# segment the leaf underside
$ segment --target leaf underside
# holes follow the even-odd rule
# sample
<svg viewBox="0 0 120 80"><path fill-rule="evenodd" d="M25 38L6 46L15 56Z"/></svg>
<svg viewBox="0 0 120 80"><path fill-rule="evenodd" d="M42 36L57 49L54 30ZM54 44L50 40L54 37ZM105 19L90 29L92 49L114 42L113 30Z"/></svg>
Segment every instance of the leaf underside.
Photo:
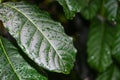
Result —
<svg viewBox="0 0 120 80"><path fill-rule="evenodd" d="M113 37L112 38L113 32L112 34L113 30L113 29L107 25L105 23L98 20L93 20L90 30L88 44L88 51L87 49L88 55L88 61L91 67L95 69L100 72L102 72L106 70L108 66L110 66L112 62L111 55L111 48Z"/></svg>
<svg viewBox="0 0 120 80"><path fill-rule="evenodd" d="M25 61L21 56L16 48L7 40L1 37L0 38L0 80L47 80L47 78L45 78L45 77L41 75L26 62Z"/></svg>
<svg viewBox="0 0 120 80"><path fill-rule="evenodd" d="M9 3L0 4L0 18L3 22L5 27L10 33L17 41L18 44L27 55L40 66L51 71L63 73L68 74L72 68L74 63L75 59L76 50L73 45L72 39L65 34L64 31L64 30L60 23L56 22L51 19L47 13L40 10L35 6L24 2L15 2L17 3L7 2Z"/></svg>

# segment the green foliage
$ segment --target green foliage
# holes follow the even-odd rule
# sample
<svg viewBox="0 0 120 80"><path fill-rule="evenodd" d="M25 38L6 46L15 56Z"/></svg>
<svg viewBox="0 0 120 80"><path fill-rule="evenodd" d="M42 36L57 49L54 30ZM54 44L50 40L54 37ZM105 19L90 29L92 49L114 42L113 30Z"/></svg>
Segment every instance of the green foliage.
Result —
<svg viewBox="0 0 120 80"><path fill-rule="evenodd" d="M64 11L66 15L66 16L68 19L72 19L78 11L79 12L83 15L83 17L87 19L91 19L96 16L97 13L101 5L102 8L101 11L102 16L103 14L105 18L106 17L110 20L114 19L115 18L116 18L118 6L118 4L117 0L102 0L104 1L96 0L56 0L63 6L64 10Z"/></svg>
<svg viewBox="0 0 120 80"><path fill-rule="evenodd" d="M119 68L115 67L114 68L114 62L113 58L117 60L119 65L120 63L120 43L120 14L119 5L120 7L118 0L84 0L74 0L74 3L72 4L68 4L71 3L72 3L73 0L67 0L69 1L64 0L63 4L60 0L59 1L60 3L63 7L64 11L67 16L68 19L71 19L72 16L72 19L77 12L78 12L85 18L91 22L90 26L89 37L87 44L88 60L89 65L94 69L100 73L99 75L101 75L96 79L99 80L119 80L120 78L118 75L120 75L120 71ZM66 5L71 7L72 8L66 7L64 6ZM76 10L76 13L74 10L73 8L77 9ZM112 65L113 65L110 69L109 67ZM78 3L83 3L82 5ZM72 11L68 13L67 11ZM73 15L68 15L71 13ZM75 5L74 5L75 2L77 4ZM74 13L72 12L74 11Z"/></svg>
<svg viewBox="0 0 120 80"><path fill-rule="evenodd" d="M115 37L115 39L113 45L113 49L112 53L115 59L116 58L120 63L120 48L119 50L120 46L120 23L117 24L117 28L116 32L117 30Z"/></svg>
<svg viewBox="0 0 120 80"><path fill-rule="evenodd" d="M110 20L115 19L117 15L118 4L117 0L105 0L104 9L105 7L105 17L106 17Z"/></svg>
<svg viewBox="0 0 120 80"><path fill-rule="evenodd" d="M110 68L107 69L104 73L99 76L96 80L120 80L120 72L119 68L115 67L117 66L111 65Z"/></svg>
<svg viewBox="0 0 120 80"><path fill-rule="evenodd" d="M72 19L75 15L75 13L80 12L81 6L80 4L82 4L81 2L79 5L79 2L80 0L56 0L63 6L65 14L68 19ZM82 0L83 1L85 0ZM77 3L76 4L76 2L77 2Z"/></svg>
<svg viewBox="0 0 120 80"><path fill-rule="evenodd" d="M11 35L16 39L18 44L25 53L35 62L41 67L42 67L51 71L59 72L68 74L72 68L75 60L75 55L76 51L72 43L72 39L65 34L62 27L59 23L52 20L51 19L48 14L42 11L41 11L36 7L26 3L22 2L15 3L5 3L1 5L1 9L0 10L1 14L0 19L5 22L4 23L5 28L7 28ZM10 17L7 19L5 18Z"/></svg>
<svg viewBox="0 0 120 80"><path fill-rule="evenodd" d="M37 67L41 69L45 69L47 75L47 71L65 74L69 74L73 68L74 67L74 63L76 59L76 50L73 45L73 39L65 34L63 26L60 23L53 20L52 19L48 13L39 9L40 6L42 6L42 9L47 10L54 15L54 12L56 7L52 6L55 8L50 10L49 11L50 8L46 9L46 7L50 7L51 3L49 2L54 2L54 0L45 0L44 5L39 4L39 7L28 2L27 0L23 0L27 2L19 2L19 0L0 0L0 21L1 19L4 25L4 27L0 22L0 76L0 80L47 80L47 77L46 77L41 74L37 72ZM76 20L79 22L79 19L74 18L78 12L80 14L82 18L90 22L90 26L88 36L87 45L87 49L85 49L87 53L87 59L89 67L96 71L96 79L94 80L120 80L120 45L120 1L118 0L56 0L63 8L64 14L63 12L62 15L65 14L65 15L68 20L64 20L69 23L69 19L73 20L77 19ZM30 66L33 63L28 63L27 64L28 60L24 58L18 50L20 47L24 55L36 64L37 66L38 67L34 66L34 68ZM11 39L10 40L8 36L7 38L7 30L16 41L18 46L18 47L13 45ZM77 26L81 28L82 23L76 23ZM83 63L77 63L77 70L79 70L78 65ZM74 75L74 71L72 77L75 77L80 74ZM10 42L2 37L5 37L11 41L11 42ZM72 35L77 34L79 33L77 31ZM78 44L76 45L79 46L83 47L82 45ZM56 12L55 14L61 15L61 12L60 14ZM69 27L70 28L71 26L75 28L74 24ZM73 30L70 32L74 32L74 29L72 28ZM73 37L76 38L76 35L74 36ZM11 1L12 2L7 2L7 1ZM82 25L83 28L85 26L83 25ZM77 62L81 60L79 58L79 60ZM87 24L87 22L84 23ZM84 72L85 73L88 71Z"/></svg>
<svg viewBox="0 0 120 80"><path fill-rule="evenodd" d="M111 54L111 49L113 38L113 32L114 32L112 27L111 27L105 23L99 20L93 20L93 21L91 25L89 34L88 47L88 61L91 66L92 67L100 72L102 72L107 69L107 67L111 65L112 61Z"/></svg>
<svg viewBox="0 0 120 80"><path fill-rule="evenodd" d="M75 15L77 12L81 12L81 13L86 19L90 19L94 17L96 14L98 10L100 4L100 0L56 0L63 6L65 14L68 19L72 19Z"/></svg>
<svg viewBox="0 0 120 80"><path fill-rule="evenodd" d="M101 1L99 0L86 0L89 1L85 3L87 3L85 7L83 7L83 10L82 8L81 13L84 17L84 18L89 19L91 19L96 16L96 14L100 6Z"/></svg>
<svg viewBox="0 0 120 80"><path fill-rule="evenodd" d="M1 37L0 38L0 79L3 80L46 80L48 79L38 73L35 69L30 66L21 56L19 53L17 48L12 45L9 41Z"/></svg>

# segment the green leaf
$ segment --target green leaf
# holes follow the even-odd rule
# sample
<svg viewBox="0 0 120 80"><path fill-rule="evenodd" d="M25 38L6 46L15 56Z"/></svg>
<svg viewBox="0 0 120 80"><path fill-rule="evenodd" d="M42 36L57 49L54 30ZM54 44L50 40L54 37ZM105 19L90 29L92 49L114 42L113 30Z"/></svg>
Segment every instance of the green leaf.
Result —
<svg viewBox="0 0 120 80"><path fill-rule="evenodd" d="M116 19L119 24L120 18L120 8L119 6L117 13L117 19Z"/></svg>
<svg viewBox="0 0 120 80"><path fill-rule="evenodd" d="M105 5L104 3L105 12L106 10L105 16L110 20L116 19L118 7L118 3L117 0L105 0Z"/></svg>
<svg viewBox="0 0 120 80"><path fill-rule="evenodd" d="M47 80L47 78L41 75L26 62L25 61L21 56L18 51L16 47L15 47L7 40L1 37L0 38L0 80Z"/></svg>
<svg viewBox="0 0 120 80"><path fill-rule="evenodd" d="M83 18L90 19L91 19L96 16L96 14L100 6L101 1L99 0L87 0L89 1L86 5L81 11L81 14L85 17Z"/></svg>
<svg viewBox="0 0 120 80"><path fill-rule="evenodd" d="M48 70L56 72L68 74L73 67L75 60L76 50L73 45L72 38L68 37L64 32L64 30L60 23L54 21L50 18L48 14L44 12L39 10L36 6L28 4L24 2L11 3L9 2L10 3L5 3L1 5L0 6L0 19L2 19L6 28L7 28L12 36L17 40L18 44L27 55L40 66Z"/></svg>
<svg viewBox="0 0 120 80"><path fill-rule="evenodd" d="M120 62L120 23L118 22L117 26L116 30L117 29L114 41L113 46L112 55L113 53L114 58Z"/></svg>
<svg viewBox="0 0 120 80"><path fill-rule="evenodd" d="M111 56L111 48L113 37L112 38L113 34L112 35L113 30L112 27L109 26L105 24L105 23L98 20L93 20L92 23L90 30L88 44L88 51L87 49L88 53L88 61L91 67L95 69L100 72L104 72L102 71L106 70L107 67L111 65L112 61Z"/></svg>
<svg viewBox="0 0 120 80"><path fill-rule="evenodd" d="M85 6L87 0L57 0L61 5L62 6L66 16L68 19L72 19L78 11L79 13L82 8L83 7Z"/></svg>
<svg viewBox="0 0 120 80"><path fill-rule="evenodd" d="M110 68L109 68L99 76L98 77L96 80L120 80L120 71L116 66L112 65L111 64Z"/></svg>
<svg viewBox="0 0 120 80"><path fill-rule="evenodd" d="M72 19L75 15L77 12L81 12L83 16L87 19L91 19L95 16L97 12L101 1L99 0L57 0L62 6L66 16L68 19Z"/></svg>

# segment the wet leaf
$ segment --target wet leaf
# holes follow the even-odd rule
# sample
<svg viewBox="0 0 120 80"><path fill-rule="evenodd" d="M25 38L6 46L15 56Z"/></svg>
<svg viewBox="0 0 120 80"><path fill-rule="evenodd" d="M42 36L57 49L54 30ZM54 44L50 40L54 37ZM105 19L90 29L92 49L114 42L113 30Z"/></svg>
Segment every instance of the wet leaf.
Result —
<svg viewBox="0 0 120 80"><path fill-rule="evenodd" d="M47 80L47 78L41 75L33 68L25 61L19 53L16 47L15 47L7 40L1 37L0 38L0 80Z"/></svg>
<svg viewBox="0 0 120 80"><path fill-rule="evenodd" d="M18 44L27 55L41 67L42 67L48 70L56 72L68 74L73 67L75 59L76 50L73 45L72 38L68 37L64 32L64 30L60 23L56 22L51 19L47 13L40 10L36 6L23 2L17 2L15 3L9 2L0 5L0 18L3 22L5 27L10 33L17 41Z"/></svg>

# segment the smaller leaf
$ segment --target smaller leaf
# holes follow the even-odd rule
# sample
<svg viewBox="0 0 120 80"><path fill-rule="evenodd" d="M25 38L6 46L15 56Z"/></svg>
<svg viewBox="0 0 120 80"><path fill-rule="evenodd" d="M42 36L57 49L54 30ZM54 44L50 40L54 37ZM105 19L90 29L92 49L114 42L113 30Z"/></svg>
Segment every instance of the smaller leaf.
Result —
<svg viewBox="0 0 120 80"><path fill-rule="evenodd" d="M64 11L67 18L68 19L72 19L75 15L76 13L81 11L83 8L83 12L84 11L84 7L86 7L86 6L89 1L90 0L57 0L63 8ZM85 11L86 14L88 12L86 11ZM89 6L88 5L88 7L89 7Z"/></svg>
<svg viewBox="0 0 120 80"><path fill-rule="evenodd" d="M65 13L65 15L68 19L72 19L75 15L75 13L79 12L81 7L80 6L77 1L78 0L71 0L73 1L67 0L57 0L61 6L62 6ZM79 0L79 1L80 1L81 0Z"/></svg>
<svg viewBox="0 0 120 80"><path fill-rule="evenodd" d="M109 68L99 76L98 77L96 80L120 80L120 71L116 66L112 65L111 64L110 68Z"/></svg>
<svg viewBox="0 0 120 80"><path fill-rule="evenodd" d="M0 38L0 80L46 80L48 79L40 74L26 62L25 61L21 56L16 48L7 40L1 37Z"/></svg>

